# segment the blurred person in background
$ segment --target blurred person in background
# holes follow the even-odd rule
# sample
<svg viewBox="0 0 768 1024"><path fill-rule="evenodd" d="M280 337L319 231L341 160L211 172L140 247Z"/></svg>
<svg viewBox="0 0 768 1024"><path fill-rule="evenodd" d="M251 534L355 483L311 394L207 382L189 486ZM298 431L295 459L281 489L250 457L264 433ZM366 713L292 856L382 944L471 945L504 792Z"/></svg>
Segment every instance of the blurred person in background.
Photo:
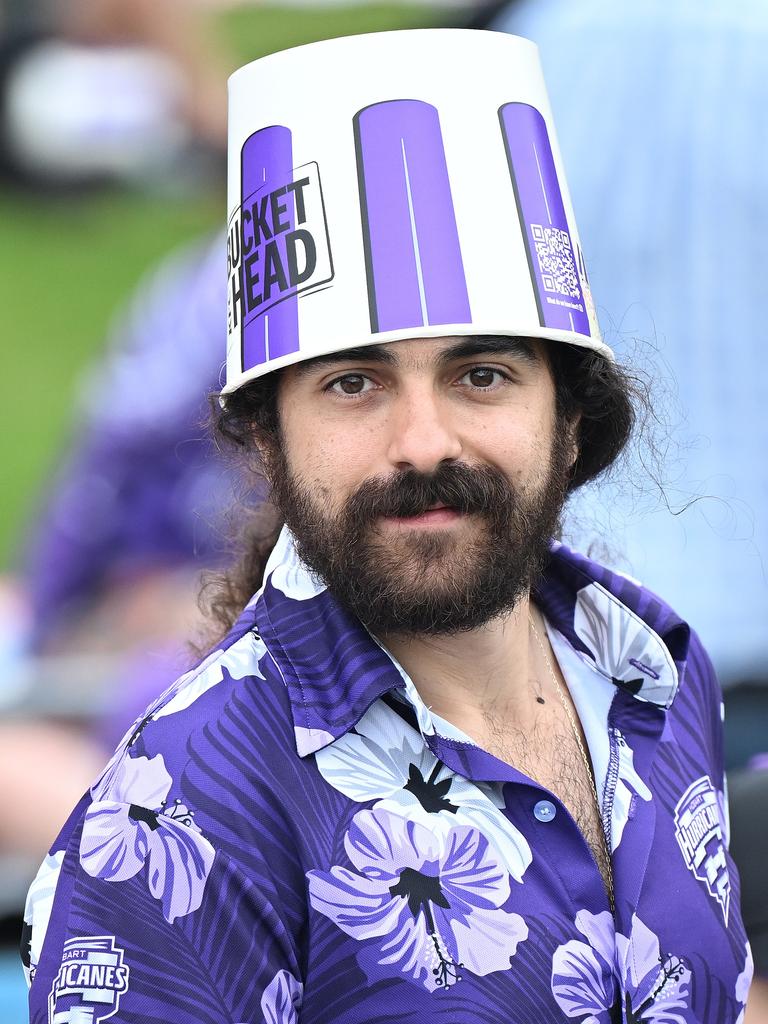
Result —
<svg viewBox="0 0 768 1024"><path fill-rule="evenodd" d="M128 651L142 644L190 636L200 569L220 564L224 556L224 516L234 501L232 481L205 427L208 413L207 394L218 387L225 326L219 314L225 298L225 239L218 237L183 246L154 267L116 318L105 356L84 376L75 435L69 451L62 454L39 518L27 540L26 579L32 614L32 648L42 654ZM182 347L186 373L171 390L164 385L178 357ZM121 721L147 704L147 694L140 694L117 713ZM109 735L110 745L120 737Z"/></svg>
<svg viewBox="0 0 768 1024"><path fill-rule="evenodd" d="M637 576L696 624L726 689L726 766L730 771L732 850L742 875L744 917L757 969L746 1020L759 1024L768 1021L768 885L763 868L768 858L768 772L760 755L768 746L768 364L762 346L762 270L768 221L768 138L761 127L768 102L765 54L768 50L768 6L758 0L616 3L604 0L518 0L484 13L484 25L533 38L540 51L602 322L620 354L632 349L633 338L650 339L667 368L681 412L679 456L666 467L673 480L664 487L670 507L651 507L653 480L637 464L636 491L596 490L577 503L581 523L596 522L599 536L611 536L611 563ZM659 407L661 424L672 414Z"/></svg>
<svg viewBox="0 0 768 1024"><path fill-rule="evenodd" d="M19 911L27 881L51 838L50 821L63 820L74 799L86 789L131 715L147 702L144 691L136 693L130 659L141 657L141 680L156 679L156 691L189 662L186 640L194 631L196 574L210 556L216 517L203 499L210 442L203 439L204 393L218 382L217 345L200 344L201 334L219 335L220 327L204 313L214 307L205 290L223 279L223 243L206 240L165 260L118 318L100 375L109 382L110 396L101 406L92 388L81 409L78 435L49 490L41 519L29 540L27 565L18 577L3 580L2 664L0 740L0 918ZM195 4L174 0L161 4L115 0L42 2L0 4L0 172L6 181L59 192L110 182L181 188L222 184L226 137L226 65L208 21ZM211 358L199 372L199 387L157 406L154 423L147 398L180 328L187 334L189 366ZM199 300L181 304L178 295L182 276Z"/></svg>
<svg viewBox="0 0 768 1024"><path fill-rule="evenodd" d="M46 187L83 186L108 181L155 182L178 188L201 177L221 176L225 149L226 62L217 48L209 20L192 0L72 0L17 3L4 0L0 32L0 170L17 181Z"/></svg>
<svg viewBox="0 0 768 1024"><path fill-rule="evenodd" d="M224 518L236 499L232 478L205 429L208 393L218 387L225 331L221 310L225 300L224 237L220 236L176 250L151 271L116 318L105 356L84 377L74 439L62 456L28 540L21 580L26 606L26 646L22 662L32 706L54 718L58 707L82 722L78 728L22 719L0 726L0 851L37 857L49 842L50 816L63 818L73 801L89 784L104 756L148 701L194 659L187 643L198 633L197 597L201 569L219 566L226 555ZM163 385L177 358L181 338L187 373L172 390ZM31 774L20 752L34 747L50 769ZM51 813L30 816L25 809L43 802Z"/></svg>
<svg viewBox="0 0 768 1024"><path fill-rule="evenodd" d="M146 652L141 677L168 682L189 657L179 636L189 637L198 570L210 556L216 516L204 499L210 442L202 436L206 392L218 382L217 345L205 342L219 333L207 289L223 288L223 248L204 241L170 257L141 285L131 305L119 315L102 369L93 371L111 391L100 405L98 385L87 387L76 438L44 500L44 510L27 546L28 558L20 579L4 581L3 662L6 668L0 703L14 713L0 724L0 847L4 871L24 875L50 841L47 818L63 816L116 739L125 720L147 702L127 679L105 693L100 681L130 670L131 654ZM195 3L179 0L157 3L140 0L6 0L0 4L0 173L16 183L58 190L104 183L141 183L183 189L190 184L222 184L226 134L226 59L216 44L210 20ZM197 385L163 405L151 389L178 340L177 331L184 330ZM25 754L33 749L50 771L30 772ZM194 301L180 302L181 280L193 288ZM30 805L45 811L30 816Z"/></svg>

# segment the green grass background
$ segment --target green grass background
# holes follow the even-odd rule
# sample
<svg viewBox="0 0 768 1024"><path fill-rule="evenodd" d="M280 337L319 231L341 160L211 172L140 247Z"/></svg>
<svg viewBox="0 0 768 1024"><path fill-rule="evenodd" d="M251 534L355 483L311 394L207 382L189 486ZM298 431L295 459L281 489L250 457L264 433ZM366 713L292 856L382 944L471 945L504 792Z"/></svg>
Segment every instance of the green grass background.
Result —
<svg viewBox="0 0 768 1024"><path fill-rule="evenodd" d="M64 199L43 199L14 191L0 191L0 310L3 387L2 415L2 500L0 504L0 567L14 567L27 525L70 434L74 398L85 366L99 354L112 314L150 265L177 244L225 223L224 190L220 195L200 196L114 192ZM430 6L372 4L363 6L295 8L260 6L239 8L220 16L215 25L236 65L286 47L328 37L403 27L423 27L447 22L449 17Z"/></svg>

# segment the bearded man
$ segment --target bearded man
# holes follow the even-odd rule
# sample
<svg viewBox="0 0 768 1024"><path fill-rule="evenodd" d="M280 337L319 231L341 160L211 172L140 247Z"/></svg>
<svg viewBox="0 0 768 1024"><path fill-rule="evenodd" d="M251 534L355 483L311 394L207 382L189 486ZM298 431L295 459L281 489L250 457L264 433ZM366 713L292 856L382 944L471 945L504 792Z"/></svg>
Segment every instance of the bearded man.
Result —
<svg viewBox="0 0 768 1024"><path fill-rule="evenodd" d="M238 72L232 85L233 209L229 237L231 347L217 429L264 469L283 529L271 538L263 517L212 603L226 634L199 666L172 686L129 732L113 760L65 826L31 891L27 912L32 1021L96 1020L297 1023L637 1021L733 1024L743 1012L751 968L727 841L718 689L706 655L691 629L661 600L555 541L566 496L607 469L625 448L633 424L632 384L600 339L532 45L507 36L439 30L338 40L265 59ZM462 78L482 78L468 107ZM317 83L318 96L299 95L298 81Z"/></svg>

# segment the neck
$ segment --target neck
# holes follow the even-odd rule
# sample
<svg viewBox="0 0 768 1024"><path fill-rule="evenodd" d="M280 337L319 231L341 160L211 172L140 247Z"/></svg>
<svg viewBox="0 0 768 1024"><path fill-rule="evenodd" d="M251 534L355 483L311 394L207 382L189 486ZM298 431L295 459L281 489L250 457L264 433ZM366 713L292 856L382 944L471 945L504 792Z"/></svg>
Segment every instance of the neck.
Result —
<svg viewBox="0 0 768 1024"><path fill-rule="evenodd" d="M489 716L498 721L508 721L524 725L531 713L531 677L535 674L534 657L531 649L529 619L533 608L526 594L511 611L474 630L450 636L418 636L388 635L380 639L408 673L426 706L470 735L478 735Z"/></svg>

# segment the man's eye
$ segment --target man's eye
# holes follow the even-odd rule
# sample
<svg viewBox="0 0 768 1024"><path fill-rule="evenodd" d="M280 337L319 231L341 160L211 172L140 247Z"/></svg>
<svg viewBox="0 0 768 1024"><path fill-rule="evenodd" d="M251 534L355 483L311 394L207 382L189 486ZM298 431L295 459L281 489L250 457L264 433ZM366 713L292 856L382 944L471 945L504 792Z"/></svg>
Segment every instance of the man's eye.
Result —
<svg viewBox="0 0 768 1024"><path fill-rule="evenodd" d="M473 388L486 389L495 386L507 379L500 371L487 367L476 367L466 373L461 379L469 383Z"/></svg>
<svg viewBox="0 0 768 1024"><path fill-rule="evenodd" d="M338 378L330 384L329 390L342 395L358 395L369 391L373 386L373 382L368 378L361 374L349 374L342 377Z"/></svg>

